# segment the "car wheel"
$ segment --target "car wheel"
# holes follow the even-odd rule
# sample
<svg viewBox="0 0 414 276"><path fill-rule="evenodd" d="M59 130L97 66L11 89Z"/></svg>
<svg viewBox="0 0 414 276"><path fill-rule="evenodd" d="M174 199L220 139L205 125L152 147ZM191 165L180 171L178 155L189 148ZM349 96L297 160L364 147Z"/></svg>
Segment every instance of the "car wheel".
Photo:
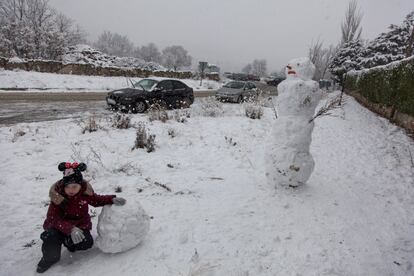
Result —
<svg viewBox="0 0 414 276"><path fill-rule="evenodd" d="M183 99L180 102L180 108L189 108L191 104L191 102L190 98L187 97Z"/></svg>
<svg viewBox="0 0 414 276"><path fill-rule="evenodd" d="M135 113L144 113L147 108L147 106L145 102L143 101L137 101L135 105L132 109L132 112Z"/></svg>

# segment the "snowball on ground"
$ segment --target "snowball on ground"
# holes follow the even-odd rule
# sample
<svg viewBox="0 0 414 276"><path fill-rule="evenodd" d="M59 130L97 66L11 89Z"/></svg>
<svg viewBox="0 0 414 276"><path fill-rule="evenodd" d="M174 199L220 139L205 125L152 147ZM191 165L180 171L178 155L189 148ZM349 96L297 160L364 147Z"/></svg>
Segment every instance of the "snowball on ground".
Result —
<svg viewBox="0 0 414 276"><path fill-rule="evenodd" d="M126 251L135 247L143 241L149 230L150 224L150 218L138 202L129 201L123 206L108 205L104 206L99 216L97 229L98 231L98 237L96 240L97 247L106 253L117 253Z"/></svg>

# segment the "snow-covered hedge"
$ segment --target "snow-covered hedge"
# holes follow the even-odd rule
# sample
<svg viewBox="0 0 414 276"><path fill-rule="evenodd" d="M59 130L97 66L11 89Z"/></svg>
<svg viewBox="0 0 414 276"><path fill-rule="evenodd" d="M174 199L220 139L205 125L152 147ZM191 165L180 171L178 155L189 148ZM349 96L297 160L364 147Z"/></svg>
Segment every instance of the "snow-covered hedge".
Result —
<svg viewBox="0 0 414 276"><path fill-rule="evenodd" d="M347 74L345 85L346 89L354 91L358 93L373 103L380 104L386 107L394 107L396 111L414 116L414 56L412 57L385 65L359 71L352 71Z"/></svg>

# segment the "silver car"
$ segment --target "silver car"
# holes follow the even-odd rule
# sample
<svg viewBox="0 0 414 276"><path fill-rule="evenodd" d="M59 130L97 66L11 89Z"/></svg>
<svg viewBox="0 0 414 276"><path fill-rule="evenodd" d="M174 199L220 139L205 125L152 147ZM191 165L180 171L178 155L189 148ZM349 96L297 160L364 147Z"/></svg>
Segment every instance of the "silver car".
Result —
<svg viewBox="0 0 414 276"><path fill-rule="evenodd" d="M239 103L246 100L252 99L258 96L258 92L256 86L252 82L236 81L231 81L226 84L221 88L217 91L215 96L217 100L222 101L229 101Z"/></svg>

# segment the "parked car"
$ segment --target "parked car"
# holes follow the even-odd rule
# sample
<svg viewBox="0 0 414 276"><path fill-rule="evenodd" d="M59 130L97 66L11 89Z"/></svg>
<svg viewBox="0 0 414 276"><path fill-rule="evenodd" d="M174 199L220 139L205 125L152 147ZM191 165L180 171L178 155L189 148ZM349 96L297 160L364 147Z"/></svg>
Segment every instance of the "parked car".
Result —
<svg viewBox="0 0 414 276"><path fill-rule="evenodd" d="M194 96L193 89L189 87L181 81L170 79L158 80L147 78L148 79L143 79L135 83L132 88L125 88L109 92L106 98L106 101L109 107L113 109L118 109L128 111L135 113L144 113L152 104L159 104L168 108L178 108L189 107L194 101Z"/></svg>
<svg viewBox="0 0 414 276"><path fill-rule="evenodd" d="M260 81L260 77L252 74L248 74L247 76L248 80L253 81Z"/></svg>
<svg viewBox="0 0 414 276"><path fill-rule="evenodd" d="M277 77L266 81L267 84L272 86L276 86L281 82L286 79L281 77Z"/></svg>
<svg viewBox="0 0 414 276"><path fill-rule="evenodd" d="M245 100L257 97L258 93L256 86L252 82L236 81L231 81L226 84L216 92L216 99L220 101L228 101L240 103Z"/></svg>

